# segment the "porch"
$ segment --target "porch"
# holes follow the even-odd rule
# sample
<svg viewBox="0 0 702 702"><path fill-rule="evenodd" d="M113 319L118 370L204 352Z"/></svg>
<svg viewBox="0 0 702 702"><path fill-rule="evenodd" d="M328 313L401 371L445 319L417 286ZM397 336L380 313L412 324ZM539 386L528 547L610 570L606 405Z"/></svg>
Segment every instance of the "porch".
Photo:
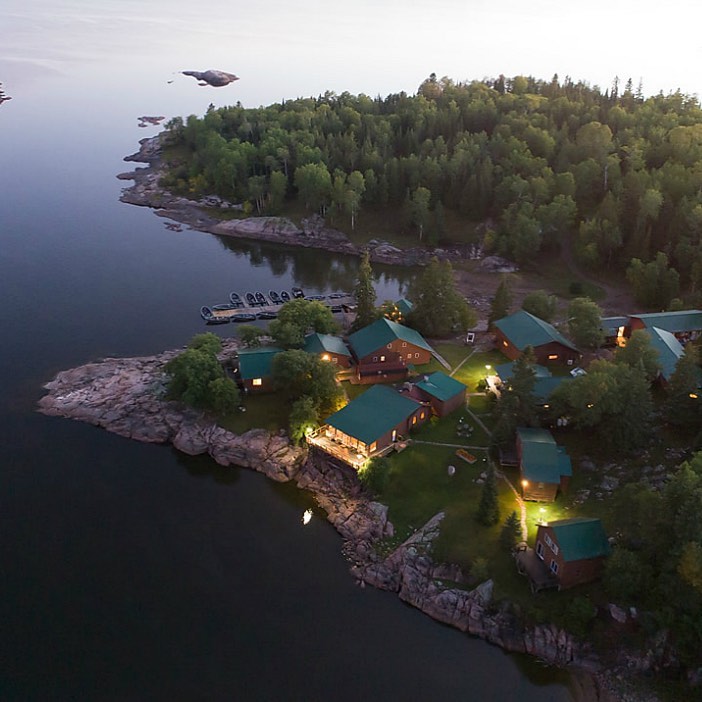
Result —
<svg viewBox="0 0 702 702"><path fill-rule="evenodd" d="M558 580L549 570L544 562L540 559L532 548L528 547L526 543L522 542L517 547L514 553L517 569L519 573L526 576L529 580L532 593L536 593L544 589L556 588L560 589L560 584Z"/></svg>

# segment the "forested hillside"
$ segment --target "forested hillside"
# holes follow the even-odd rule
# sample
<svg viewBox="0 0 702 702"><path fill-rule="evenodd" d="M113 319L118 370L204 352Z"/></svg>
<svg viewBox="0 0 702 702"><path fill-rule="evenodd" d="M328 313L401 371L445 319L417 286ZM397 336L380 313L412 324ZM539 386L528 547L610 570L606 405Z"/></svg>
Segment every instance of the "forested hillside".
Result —
<svg viewBox="0 0 702 702"><path fill-rule="evenodd" d="M295 197L311 211L322 211L353 228L365 208L396 208L398 225L412 231L416 241L431 246L442 241L448 211L466 220L465 241L481 241L486 249L524 263L547 249L556 249L568 236L582 265L626 272L642 305L664 307L683 290L690 304L699 304L697 291L702 281L702 110L697 99L678 92L646 98L629 82L623 87L616 82L606 91L570 79L545 81L522 77L460 84L430 76L412 97L403 93L374 98L345 94L293 100L251 110L238 106L209 110L203 118L173 119L168 126L181 157L163 184L189 193L216 193L225 198L247 202L254 213L278 213Z"/></svg>

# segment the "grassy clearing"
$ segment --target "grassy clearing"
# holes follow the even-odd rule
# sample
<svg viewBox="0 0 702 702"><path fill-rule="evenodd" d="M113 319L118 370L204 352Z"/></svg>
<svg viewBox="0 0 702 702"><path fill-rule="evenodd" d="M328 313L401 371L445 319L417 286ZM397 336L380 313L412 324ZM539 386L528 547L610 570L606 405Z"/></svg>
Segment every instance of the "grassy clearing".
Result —
<svg viewBox="0 0 702 702"><path fill-rule="evenodd" d="M254 395L242 396L245 412L238 411L219 419L220 426L237 434L241 434L253 428L262 428L273 432L288 428L288 421L289 407L275 394L266 394L262 395Z"/></svg>

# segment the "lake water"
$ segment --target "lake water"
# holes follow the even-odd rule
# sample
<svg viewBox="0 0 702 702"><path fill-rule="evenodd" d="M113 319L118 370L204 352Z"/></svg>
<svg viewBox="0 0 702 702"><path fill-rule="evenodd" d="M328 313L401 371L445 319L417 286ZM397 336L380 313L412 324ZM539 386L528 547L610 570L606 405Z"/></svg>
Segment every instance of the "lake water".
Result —
<svg viewBox="0 0 702 702"><path fill-rule="evenodd" d="M302 287L311 292L350 288L355 277L356 260L223 240L195 231L171 232L150 211L118 203L123 156L136 150L138 139L156 132L136 127L139 114L186 115L241 99L247 106L293 96L273 67L285 59L269 44L261 64L274 78L247 89L244 80L219 92L172 73L179 69L241 70L236 61L253 66L250 52L257 43L255 8L232 18L233 3L211 3L229 15L211 23L181 2L62 2L5 0L1 10L0 82L13 100L0 106L0 322L3 332L0 377L0 699L6 700L146 699L337 700L570 700L567 677L435 623L388 593L356 587L340 552L341 538L319 515L303 528L300 515L313 504L307 494L244 470L219 468L207 458L188 458L167 447L137 444L80 423L40 416L33 411L42 386L58 370L105 356L149 354L181 345L203 329L198 307L226 300L230 290ZM399 295L412 272L384 269L377 280L380 300Z"/></svg>

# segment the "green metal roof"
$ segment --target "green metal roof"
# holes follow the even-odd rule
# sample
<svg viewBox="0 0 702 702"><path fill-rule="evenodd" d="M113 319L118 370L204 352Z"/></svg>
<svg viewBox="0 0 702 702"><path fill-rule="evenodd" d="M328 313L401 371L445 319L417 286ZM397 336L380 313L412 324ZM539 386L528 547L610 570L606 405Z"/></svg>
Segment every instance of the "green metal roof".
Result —
<svg viewBox="0 0 702 702"><path fill-rule="evenodd" d="M675 333L702 330L702 311L698 310L684 310L682 311L655 313L637 314L630 315L630 319L640 319L647 328L657 327L666 331Z"/></svg>
<svg viewBox="0 0 702 702"><path fill-rule="evenodd" d="M651 345L658 353L661 369L660 374L667 382L674 372L678 361L684 354L684 348L673 334L657 327L653 327L646 330L651 338Z"/></svg>
<svg viewBox="0 0 702 702"><path fill-rule="evenodd" d="M397 300L395 304L403 316L406 317L413 309L413 303L405 298L400 298L402 299Z"/></svg>
<svg viewBox="0 0 702 702"><path fill-rule="evenodd" d="M560 483L561 476L571 476L573 471L569 456L562 447L558 447L552 435L548 430L537 428L518 428L517 433L522 443L522 473L526 479L535 482L552 483Z"/></svg>
<svg viewBox="0 0 702 702"><path fill-rule="evenodd" d="M547 526L552 528L565 562L569 562L609 555L611 549L601 521L596 518L577 517L549 522Z"/></svg>
<svg viewBox="0 0 702 702"><path fill-rule="evenodd" d="M465 391L467 386L461 382L439 371L437 371L416 384L417 387L423 390L440 401L446 401Z"/></svg>
<svg viewBox="0 0 702 702"><path fill-rule="evenodd" d="M240 376L242 380L246 380L270 376L272 361L275 355L284 350L274 346L267 346L265 347L241 350L238 352Z"/></svg>
<svg viewBox="0 0 702 702"><path fill-rule="evenodd" d="M417 402L384 385L373 385L366 391L340 410L328 417L325 421L329 425L367 445L372 443L412 415L421 406Z"/></svg>
<svg viewBox="0 0 702 702"><path fill-rule="evenodd" d="M343 356L351 357L351 352L341 338L336 336L325 334L313 333L306 336L303 349L309 353L317 354L325 352Z"/></svg>
<svg viewBox="0 0 702 702"><path fill-rule="evenodd" d="M552 393L562 382L571 380L570 376L552 376L550 377L541 377L536 379L533 391L536 398L542 401L546 402Z"/></svg>
<svg viewBox="0 0 702 702"><path fill-rule="evenodd" d="M557 342L576 352L580 351L569 341L552 325L523 310L519 310L513 314L496 321L495 325L516 348L521 351L528 346L536 347L550 343Z"/></svg>
<svg viewBox="0 0 702 702"><path fill-rule="evenodd" d="M433 353L433 350L418 332L403 325L391 321L383 317L349 336L348 342L358 358L362 358L398 339L414 345Z"/></svg>

